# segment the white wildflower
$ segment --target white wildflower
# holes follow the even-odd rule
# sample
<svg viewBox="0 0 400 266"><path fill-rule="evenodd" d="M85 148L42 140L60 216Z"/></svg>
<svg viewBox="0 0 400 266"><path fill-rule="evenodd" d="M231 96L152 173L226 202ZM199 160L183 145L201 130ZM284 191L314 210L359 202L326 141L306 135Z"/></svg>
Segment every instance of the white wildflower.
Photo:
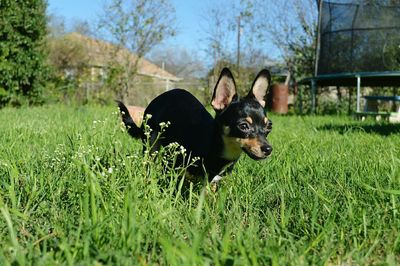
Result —
<svg viewBox="0 0 400 266"><path fill-rule="evenodd" d="M180 152L181 154L185 154L186 153L186 149L182 146L180 146Z"/></svg>

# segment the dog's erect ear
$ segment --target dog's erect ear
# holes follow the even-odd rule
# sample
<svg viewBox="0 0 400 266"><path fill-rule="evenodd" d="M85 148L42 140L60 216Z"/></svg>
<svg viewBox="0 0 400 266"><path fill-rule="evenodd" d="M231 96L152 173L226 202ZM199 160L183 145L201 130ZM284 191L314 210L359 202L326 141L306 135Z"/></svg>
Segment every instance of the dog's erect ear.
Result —
<svg viewBox="0 0 400 266"><path fill-rule="evenodd" d="M219 78L214 89L214 91L211 104L216 112L221 111L225 109L232 101L233 99L237 97L236 92L236 85L233 76L231 72L228 68L224 68L221 73Z"/></svg>
<svg viewBox="0 0 400 266"><path fill-rule="evenodd" d="M263 106L261 107L265 107L265 96L271 82L271 77L270 72L266 69L262 69L258 74L253 83L250 91L247 96L248 97L253 97Z"/></svg>

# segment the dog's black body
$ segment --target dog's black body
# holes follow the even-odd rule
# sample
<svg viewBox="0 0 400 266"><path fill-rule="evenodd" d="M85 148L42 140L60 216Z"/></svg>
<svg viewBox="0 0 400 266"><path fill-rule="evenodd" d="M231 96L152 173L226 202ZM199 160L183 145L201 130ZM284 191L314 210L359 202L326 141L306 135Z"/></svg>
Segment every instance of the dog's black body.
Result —
<svg viewBox="0 0 400 266"><path fill-rule="evenodd" d="M165 146L173 142L177 142L185 148L191 157L199 157L201 162L194 167L189 168L189 172L194 175L207 174L210 181L226 167L236 162L243 150L252 158L257 160L266 158L272 150L265 137L271 130L272 123L265 117L264 102L263 98L270 82L270 76L267 70L261 71L254 82L252 88L247 96L240 101L236 93L236 86L232 74L228 69L224 69L215 87L212 104L216 112L217 117L213 118L200 102L186 90L176 89L163 93L152 101L146 109L144 115L150 114L151 118L146 122L152 130L150 137L150 143L154 144L153 151L158 150L161 146ZM131 136L138 138L146 139L144 133L144 124L140 129L135 125L123 103L119 101L119 106L123 120ZM159 139L155 142L160 131L160 122L171 122Z"/></svg>

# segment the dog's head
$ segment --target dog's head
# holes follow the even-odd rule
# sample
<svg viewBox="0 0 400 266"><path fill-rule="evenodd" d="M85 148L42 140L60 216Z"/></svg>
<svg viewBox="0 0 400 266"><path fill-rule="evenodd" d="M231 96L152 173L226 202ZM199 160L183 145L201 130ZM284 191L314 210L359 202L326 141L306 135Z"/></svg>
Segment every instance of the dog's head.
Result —
<svg viewBox="0 0 400 266"><path fill-rule="evenodd" d="M246 97L240 98L237 94L236 85L232 73L228 68L224 68L222 71L214 90L212 101L212 105L216 113L216 120L221 130L222 137L224 142L224 150L223 158L233 160L238 158L242 150L253 159L258 160L263 159L271 154L272 148L266 138L272 129L272 122L267 118L265 108L265 96L269 87L271 78L269 71L265 69L259 72L252 85Z"/></svg>

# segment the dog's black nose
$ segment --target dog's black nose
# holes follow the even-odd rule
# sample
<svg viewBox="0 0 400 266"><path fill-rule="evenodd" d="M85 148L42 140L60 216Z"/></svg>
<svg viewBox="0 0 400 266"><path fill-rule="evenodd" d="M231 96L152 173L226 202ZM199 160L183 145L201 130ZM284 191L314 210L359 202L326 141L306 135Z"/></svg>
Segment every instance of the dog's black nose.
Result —
<svg viewBox="0 0 400 266"><path fill-rule="evenodd" d="M262 146L261 149L264 154L268 156L269 155L272 153L272 147L268 145L264 145L266 146Z"/></svg>

